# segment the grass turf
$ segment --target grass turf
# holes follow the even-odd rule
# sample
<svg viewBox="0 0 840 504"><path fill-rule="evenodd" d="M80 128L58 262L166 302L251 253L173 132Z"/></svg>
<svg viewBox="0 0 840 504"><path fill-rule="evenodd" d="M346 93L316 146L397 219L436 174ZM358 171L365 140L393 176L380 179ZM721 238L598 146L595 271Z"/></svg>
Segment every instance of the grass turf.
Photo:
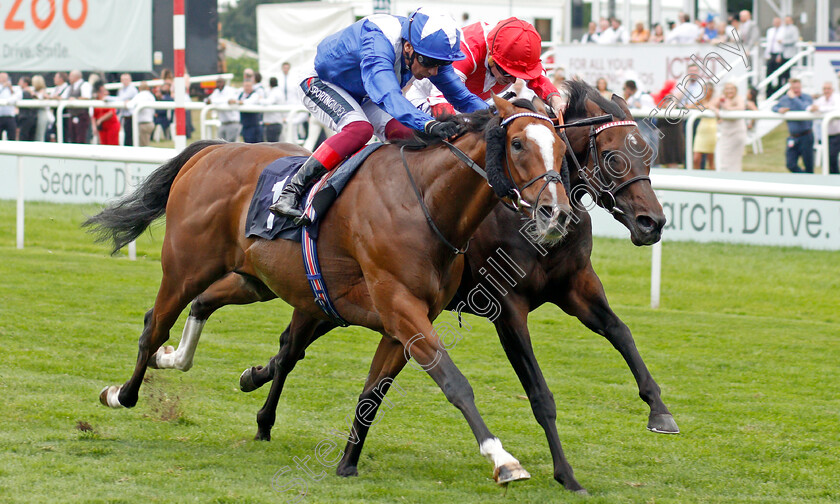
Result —
<svg viewBox="0 0 840 504"><path fill-rule="evenodd" d="M159 253L162 225L138 241L138 262L111 257L77 227L97 207L28 203L26 249L14 249L14 202L0 201L0 343L5 354L0 363L0 502L292 502L296 495L275 493L270 485L276 472L287 465L291 469L278 480L283 485L297 476L308 483L304 502L678 502L837 502L840 443L840 353L837 302L840 253L783 248L665 242L663 258L663 308L648 308L650 250L619 240L596 239L593 261L616 311L632 329L638 346L683 432L675 437L645 431L648 408L639 398L629 370L609 344L551 305L532 313L529 324L537 355L558 405L557 425L567 456L590 498L570 494L552 479L552 464L543 434L488 322L475 318L451 354L474 388L478 407L493 432L532 475L532 480L498 488L462 416L423 373L407 367L389 396L394 405L372 429L360 462L358 478L339 479L328 466L317 482L295 466L294 457L314 459L314 448L334 430L345 431L379 337L358 327L338 330L315 344L287 381L270 443L253 441L255 417L268 389L246 394L238 391L238 376L245 367L266 362L276 351L276 341L292 310L282 302L223 308L208 321L191 372L150 370L136 409L111 411L97 403L100 388L125 382L133 368L143 315L153 302L160 276ZM176 344L184 321L183 315L169 342Z"/></svg>

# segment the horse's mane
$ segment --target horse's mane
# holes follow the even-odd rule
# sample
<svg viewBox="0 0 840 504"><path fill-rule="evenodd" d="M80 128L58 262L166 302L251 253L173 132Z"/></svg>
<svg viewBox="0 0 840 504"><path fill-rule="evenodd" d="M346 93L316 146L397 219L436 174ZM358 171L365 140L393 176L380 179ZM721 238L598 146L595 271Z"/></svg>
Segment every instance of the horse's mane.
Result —
<svg viewBox="0 0 840 504"><path fill-rule="evenodd" d="M477 111L471 113L456 115L445 114L437 118L439 121L457 124L463 133L481 133L486 134L487 130L500 124L500 119L494 106L489 108ZM442 142L442 139L430 137L421 131L416 131L413 137L405 139L398 140L391 142L399 146L404 146L408 149L419 149L438 144ZM536 108L530 101L523 99L517 99L512 101L513 105L533 112L537 112Z"/></svg>
<svg viewBox="0 0 840 504"><path fill-rule="evenodd" d="M626 114L617 104L604 98L595 87L591 86L584 81L583 80L566 80L561 85L562 90L569 94L568 105L563 118L567 121L581 119L588 116L588 112L585 107L585 103L586 99L591 100L603 110L618 119L626 119Z"/></svg>

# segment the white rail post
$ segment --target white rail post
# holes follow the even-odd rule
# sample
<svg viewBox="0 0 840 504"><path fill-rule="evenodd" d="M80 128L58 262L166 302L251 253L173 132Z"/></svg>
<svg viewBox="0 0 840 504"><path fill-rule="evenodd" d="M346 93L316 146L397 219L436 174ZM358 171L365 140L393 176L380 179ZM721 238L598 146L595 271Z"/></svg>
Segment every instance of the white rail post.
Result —
<svg viewBox="0 0 840 504"><path fill-rule="evenodd" d="M18 186L16 217L16 245L17 249L24 249L24 181L23 160L23 156L18 155L17 158L18 164L17 168Z"/></svg>
<svg viewBox="0 0 840 504"><path fill-rule="evenodd" d="M651 308L656 309L660 307L661 279L661 267L662 245L662 239L652 246L651 288Z"/></svg>
<svg viewBox="0 0 840 504"><path fill-rule="evenodd" d="M136 240L132 240L128 245L127 249L128 253L128 258L133 261L136 260L137 255L136 250ZM124 164L124 168L127 178L129 173L129 166L127 160ZM136 191L136 188L131 189Z"/></svg>

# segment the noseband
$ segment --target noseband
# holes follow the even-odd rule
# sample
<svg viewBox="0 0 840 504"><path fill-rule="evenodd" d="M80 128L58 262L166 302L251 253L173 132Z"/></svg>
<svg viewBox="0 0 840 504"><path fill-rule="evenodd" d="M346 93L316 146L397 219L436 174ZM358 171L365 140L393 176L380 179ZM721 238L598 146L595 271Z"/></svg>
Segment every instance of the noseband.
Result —
<svg viewBox="0 0 840 504"><path fill-rule="evenodd" d="M579 163L566 134L565 130L561 131L561 137L567 145L567 153L571 158L582 180L593 192L598 204L614 215L624 215L623 211L617 207L616 196L619 192L635 182L646 180L650 182L649 176L643 175L636 176L622 182L610 190L609 188L610 182L607 182L603 173L604 169L601 165L596 140L598 133L613 127L637 126L636 122L631 120L617 121L610 121L611 115L598 116L556 126L558 128L590 126L588 152L588 156L592 158L593 162L592 176L587 175L584 169ZM596 129L595 124L601 124Z"/></svg>
<svg viewBox="0 0 840 504"><path fill-rule="evenodd" d="M562 183L562 177L556 170L549 170L545 173L537 176L527 182L520 188L516 183L513 177L506 159L505 164L508 178L514 187L509 197L513 203L509 204L503 201L503 204L514 210L518 211L524 208L531 208L531 213L530 218L535 218L536 208L522 198L522 192L529 187L541 179L546 179L539 191L534 203L536 204L544 191L550 183ZM521 112L509 116L500 123L500 127L505 128L515 119L523 117L531 117L546 121L554 125L554 123L551 118L547 116L529 112Z"/></svg>

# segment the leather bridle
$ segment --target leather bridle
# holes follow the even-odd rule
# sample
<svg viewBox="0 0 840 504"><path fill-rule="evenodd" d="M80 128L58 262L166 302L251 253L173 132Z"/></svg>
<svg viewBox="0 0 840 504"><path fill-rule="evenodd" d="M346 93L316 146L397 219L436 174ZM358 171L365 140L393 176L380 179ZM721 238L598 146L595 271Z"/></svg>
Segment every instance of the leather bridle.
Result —
<svg viewBox="0 0 840 504"><path fill-rule="evenodd" d="M584 119L560 125L554 125L556 129L561 129L560 135L567 146L567 154L571 159L581 179L592 192L591 193L597 204L605 209L613 215L624 215L623 211L617 207L616 197L618 193L632 184L639 181L651 181L648 175L639 175L623 181L611 189L609 186L615 182L609 182L605 179L603 167L596 140L598 134L607 129L614 127L637 127L637 123L631 120L613 121L613 115L604 115L597 117ZM592 175L587 174L579 162L565 132L565 128L589 126L590 128L587 155L593 161ZM595 125L599 125L596 129Z"/></svg>

